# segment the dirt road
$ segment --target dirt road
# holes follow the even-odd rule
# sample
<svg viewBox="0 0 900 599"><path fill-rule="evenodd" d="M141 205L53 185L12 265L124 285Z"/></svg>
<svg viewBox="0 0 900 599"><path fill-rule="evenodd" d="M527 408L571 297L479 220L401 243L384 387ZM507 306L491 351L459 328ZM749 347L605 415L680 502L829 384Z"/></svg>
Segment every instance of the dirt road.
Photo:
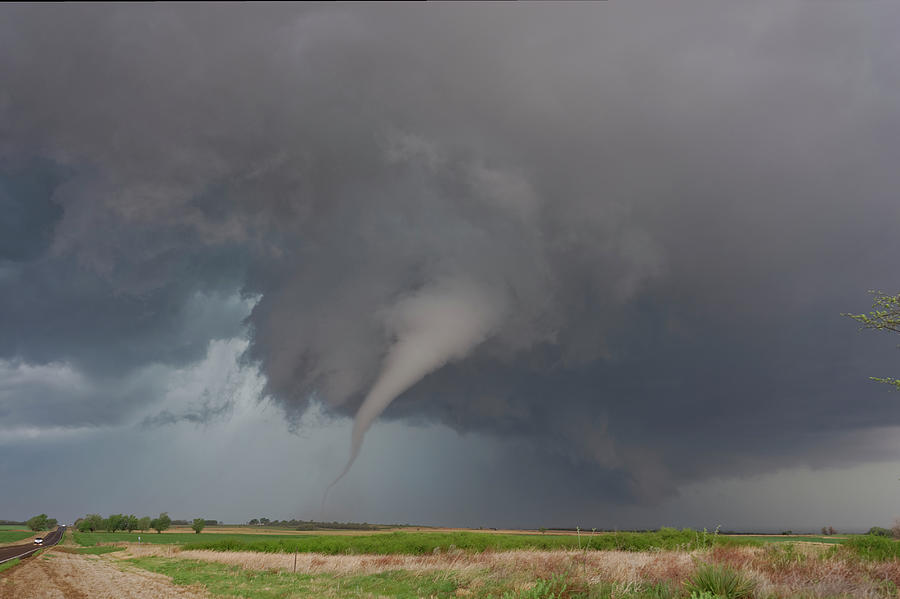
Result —
<svg viewBox="0 0 900 599"><path fill-rule="evenodd" d="M9 571L0 574L0 599L209 599L209 595L202 588L178 587L172 584L169 578L125 565L113 560L98 556L73 554L60 551L48 551L41 555L27 559Z"/></svg>

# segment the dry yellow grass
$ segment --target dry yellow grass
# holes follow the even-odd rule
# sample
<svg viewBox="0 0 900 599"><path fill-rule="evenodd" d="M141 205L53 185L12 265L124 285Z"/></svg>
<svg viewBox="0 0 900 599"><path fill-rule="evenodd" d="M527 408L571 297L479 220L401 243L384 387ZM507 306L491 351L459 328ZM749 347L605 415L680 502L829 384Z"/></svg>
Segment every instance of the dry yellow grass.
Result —
<svg viewBox="0 0 900 599"><path fill-rule="evenodd" d="M580 571L584 573L589 582L608 580L633 583L646 580L648 575L661 577L682 576L693 569L692 555L684 552L645 552L598 551L592 552L564 551L512 551L476 553L447 552L422 556L412 555L327 555L311 553L296 553L296 571L305 574L328 573L345 575L370 574L394 570L421 571L450 570L463 573L476 573L488 571L498 576L507 577L543 578L558 573ZM119 558L151 556L175 557L234 565L254 570L294 571L295 554L247 552L221 552L206 550L181 550L177 547L157 545L130 545L127 552L116 554Z"/></svg>
<svg viewBox="0 0 900 599"><path fill-rule="evenodd" d="M757 584L757 595L763 597L897 597L895 585L900 585L900 563L868 563L841 558L820 559L827 546L797 545L791 558L786 560L778 547L717 547L712 550L632 552L614 551L522 551L473 553L449 552L423 556L401 555L329 555L302 553L296 554L296 572L306 574L360 575L399 570L414 572L445 571L455 573L473 591L486 580L504 581L515 586L527 586L537 580L564 573L575 584L615 583L625 588L641 584L663 582L680 586L703 562L723 564L739 570ZM139 556L160 556L220 563L260 571L293 571L295 556L291 554L271 554L251 552L220 552L204 550L183 551L173 546L131 546L128 551L110 555L111 559Z"/></svg>

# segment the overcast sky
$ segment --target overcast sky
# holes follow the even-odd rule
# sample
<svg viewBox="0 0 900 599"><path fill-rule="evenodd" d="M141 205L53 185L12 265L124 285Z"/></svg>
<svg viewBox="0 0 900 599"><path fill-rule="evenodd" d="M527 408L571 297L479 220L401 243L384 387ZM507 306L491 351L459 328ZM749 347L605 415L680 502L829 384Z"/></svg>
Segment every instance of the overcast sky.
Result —
<svg viewBox="0 0 900 599"><path fill-rule="evenodd" d="M896 2L630 2L493 5L2 5L0 13L0 518L23 519L42 511L68 522L87 512L157 514L240 522L256 517L483 526L622 528L668 525L734 529L864 529L900 517L900 395L867 377L899 375L899 337L860 331L840 313L868 310L868 289L900 290L900 89Z"/></svg>

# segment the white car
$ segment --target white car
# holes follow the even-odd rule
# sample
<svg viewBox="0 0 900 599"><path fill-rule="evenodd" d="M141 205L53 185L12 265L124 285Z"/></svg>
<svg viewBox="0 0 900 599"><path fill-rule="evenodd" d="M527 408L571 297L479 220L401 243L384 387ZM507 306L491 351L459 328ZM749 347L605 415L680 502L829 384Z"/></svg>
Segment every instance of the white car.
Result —
<svg viewBox="0 0 900 599"><path fill-rule="evenodd" d="M39 537L34 539L34 544L38 545L42 545L43 543L43 538L42 538Z"/></svg>

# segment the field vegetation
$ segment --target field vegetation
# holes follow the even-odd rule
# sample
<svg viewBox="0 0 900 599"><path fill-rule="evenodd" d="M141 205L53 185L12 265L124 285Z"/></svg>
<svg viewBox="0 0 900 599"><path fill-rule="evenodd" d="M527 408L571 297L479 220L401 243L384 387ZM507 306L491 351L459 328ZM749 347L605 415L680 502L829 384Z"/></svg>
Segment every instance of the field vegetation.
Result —
<svg viewBox="0 0 900 599"><path fill-rule="evenodd" d="M757 545L715 544L706 548L693 549L632 551L606 550L525 550L470 552L459 550L429 554L353 555L296 554L194 550L158 545L130 548L131 564L173 577L177 584L202 584L216 596L262 597L471 597L501 599L679 598L683 599L752 598L757 599L863 597L896 597L900 580L900 560L886 555L864 560L853 547L812 543L774 543Z"/></svg>
<svg viewBox="0 0 900 599"><path fill-rule="evenodd" d="M348 535L325 531L315 534L263 532L251 527L240 529L254 534L193 532L187 527L164 534L145 533L137 546L137 532L74 532L68 553L97 555L91 559L110 560L171 577L175 584L203 588L213 596L259 598L292 597L400 597L466 597L490 599L710 599L723 598L741 599L897 597L900 583L900 543L885 534L828 536L810 535L721 535L709 532L666 528L650 532L599 533L576 530L574 534L516 534L483 531L399 531Z"/></svg>
<svg viewBox="0 0 900 599"><path fill-rule="evenodd" d="M642 533L588 533L580 536L564 535L539 535L487 534L475 532L395 532L387 534L360 536L322 536L267 538L254 540L236 537L212 539L187 543L184 549L205 549L223 551L245 551L294 553L309 552L331 555L342 554L407 554L418 555L442 551L460 550L469 552L504 551L525 549L538 550L572 549L589 550L616 550L635 551L709 548L714 544L753 544L757 541L724 537L692 530L662 529L658 532Z"/></svg>
<svg viewBox="0 0 900 599"><path fill-rule="evenodd" d="M11 543L30 538L35 534L34 532L25 530L0 530L0 544Z"/></svg>
<svg viewBox="0 0 900 599"><path fill-rule="evenodd" d="M762 544L759 540L720 536L703 531L664 529L659 531L644 533L588 533L577 535L489 534L475 532L395 532L378 534L346 536L325 534L319 535L230 534L210 533L172 533L161 535L118 532L74 533L74 542L83 546L117 543L137 543L139 535L142 543L183 545L184 549L204 549L222 551L247 551L276 553L367 554L403 554L418 555L436 552L457 550L469 552L524 550L615 550L636 551L710 548L714 545L747 545Z"/></svg>

